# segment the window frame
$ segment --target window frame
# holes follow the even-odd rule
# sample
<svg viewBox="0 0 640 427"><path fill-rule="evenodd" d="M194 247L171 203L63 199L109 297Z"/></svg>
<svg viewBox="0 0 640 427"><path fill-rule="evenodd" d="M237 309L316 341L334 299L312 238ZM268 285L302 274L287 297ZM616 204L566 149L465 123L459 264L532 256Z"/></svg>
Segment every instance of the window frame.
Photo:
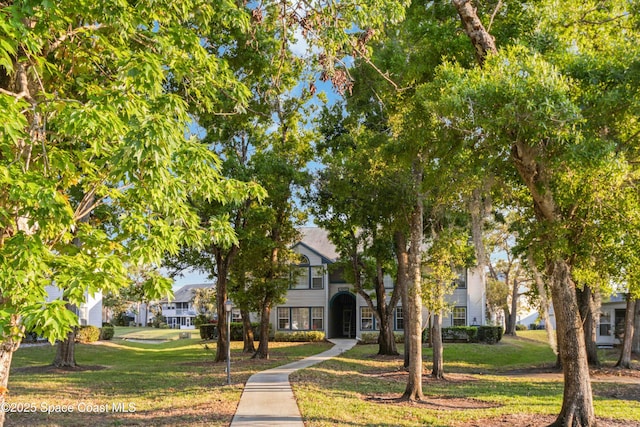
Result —
<svg viewBox="0 0 640 427"><path fill-rule="evenodd" d="M403 307L402 305L398 305L395 309L394 316L394 330L399 331L404 331L404 312ZM398 319L401 319L402 325L402 327L398 327ZM398 314L398 310L401 314L399 317Z"/></svg>
<svg viewBox="0 0 640 427"><path fill-rule="evenodd" d="M468 285L468 272L466 268L456 268L455 271L457 275L457 278L453 281L456 286L456 289L466 289Z"/></svg>
<svg viewBox="0 0 640 427"><path fill-rule="evenodd" d="M324 307L320 306L290 306L286 307L277 307L277 330L282 331L324 331ZM301 310L300 314L306 312L306 317L307 327L306 329L298 327L296 328L293 327L294 319L294 310ZM322 326L321 330L314 327L314 321L320 320ZM288 320L288 327L281 327L281 320ZM303 316L297 319L299 323L301 318L304 322L305 317ZM318 312L323 317L317 317ZM286 313L286 316L282 315ZM316 312L314 313L314 308Z"/></svg>
<svg viewBox="0 0 640 427"><path fill-rule="evenodd" d="M376 320L376 318L372 309L368 306L361 306L360 309L360 330L364 332L370 332L376 331L378 330L378 326ZM364 322L365 318L363 315L365 311L366 310L370 311L370 318L366 317L367 321L369 318L371 323L371 328L364 328L363 325L363 320Z"/></svg>
<svg viewBox="0 0 640 427"><path fill-rule="evenodd" d="M465 306L456 306L452 308L451 317L451 325L455 327L458 326L467 326L467 307ZM456 317L456 311L458 310L463 310L464 316L465 317ZM463 320L463 324L456 324L456 320L459 323L460 320Z"/></svg>

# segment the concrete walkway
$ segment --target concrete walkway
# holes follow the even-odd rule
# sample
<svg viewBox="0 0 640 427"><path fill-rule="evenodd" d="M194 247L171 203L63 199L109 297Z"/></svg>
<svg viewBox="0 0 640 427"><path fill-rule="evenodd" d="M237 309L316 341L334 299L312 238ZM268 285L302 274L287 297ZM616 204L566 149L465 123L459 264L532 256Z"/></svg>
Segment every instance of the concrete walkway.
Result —
<svg viewBox="0 0 640 427"><path fill-rule="evenodd" d="M334 357L350 349L356 344L356 340L338 339L332 339L331 342L335 344L330 350L286 365L260 372L251 376L246 384L237 409L231 423L231 427L258 426L286 426L305 427L289 382L289 375L296 370L303 369Z"/></svg>

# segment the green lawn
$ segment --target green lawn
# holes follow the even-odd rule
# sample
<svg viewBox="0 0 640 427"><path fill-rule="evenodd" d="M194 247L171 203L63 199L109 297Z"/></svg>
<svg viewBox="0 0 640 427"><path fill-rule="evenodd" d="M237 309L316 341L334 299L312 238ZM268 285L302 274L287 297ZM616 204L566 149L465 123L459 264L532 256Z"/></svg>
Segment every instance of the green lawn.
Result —
<svg viewBox="0 0 640 427"><path fill-rule="evenodd" d="M191 333L192 338L199 338L199 330L164 329L147 327L115 327L114 339L157 340L178 340L181 332Z"/></svg>
<svg viewBox="0 0 640 427"><path fill-rule="evenodd" d="M226 385L225 363L214 363L215 343L209 343L206 348L196 339L182 339L159 344L140 343L118 340L106 344L76 345L76 358L81 369L69 372L55 370L49 366L53 360L55 350L52 346L22 347L14 356L9 384L8 402L34 409L36 413L8 413L6 426L105 426L120 425L225 426L230 422L240 397L244 382L255 372L296 360L328 349L331 344L271 343L271 361L252 360L246 355L241 354L242 342L232 342L231 386ZM134 407L136 412L126 413L115 411ZM75 411L69 414L60 411L70 408Z"/></svg>
<svg viewBox="0 0 640 427"><path fill-rule="evenodd" d="M470 344L446 344L444 353L446 381L438 381L425 377L424 383L425 403L403 403L397 401L405 389L407 377L400 357L378 356L375 344L358 346L340 357L291 375L291 380L306 426L407 426L544 425L553 421L561 408L563 388L560 375L541 378L511 374L510 371L553 366L556 357L544 341L537 339L505 337L498 345ZM593 382L597 417L615 425L640 425L640 396L638 385L602 383ZM429 372L431 360L431 349L424 347L425 373Z"/></svg>
<svg viewBox="0 0 640 427"><path fill-rule="evenodd" d="M74 371L59 371L49 367L55 353L51 346L23 347L15 354L9 385L8 403L35 409L35 413L8 413L6 426L87 426L146 425L161 426L227 426L234 413L245 381L255 372L324 351L330 344L271 343L271 361L256 361L241 353L241 342L232 343L232 386L226 386L225 363L214 363L215 343L202 344L199 339L175 339L159 344L141 343L117 339L107 343L77 346L77 361L82 367ZM293 374L291 379L306 426L403 426L540 425L551 422L560 409L562 397L562 385L559 375L541 378L512 374L553 365L556 358L546 344L543 331L528 331L520 338L505 337L498 345L470 344L445 344L445 370L449 380L436 382L425 376L424 384L425 402L409 404L396 402L405 388L407 376L400 357L376 356L377 345L361 345L337 358ZM614 426L640 425L640 388L637 384L622 384L593 382L596 416ZM150 330L146 328L118 328L118 336L136 337L128 334L143 332L178 334L178 330ZM601 352L602 359L611 365L616 356L616 351ZM431 350L424 348L426 374L430 366ZM145 335L146 339L160 339L158 335ZM70 414L60 411L71 408L75 412ZM125 413L121 410L134 408L135 412Z"/></svg>

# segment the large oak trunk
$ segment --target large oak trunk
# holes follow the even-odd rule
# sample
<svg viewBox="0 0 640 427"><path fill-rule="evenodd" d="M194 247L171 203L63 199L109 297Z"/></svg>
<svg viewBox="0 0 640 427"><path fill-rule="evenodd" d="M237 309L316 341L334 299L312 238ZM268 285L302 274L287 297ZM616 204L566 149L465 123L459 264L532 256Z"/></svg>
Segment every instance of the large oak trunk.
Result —
<svg viewBox="0 0 640 427"><path fill-rule="evenodd" d="M433 358L432 377L436 379L444 379L443 358L442 324L442 318L440 313L433 315L433 324L431 328L431 332L433 349Z"/></svg>
<svg viewBox="0 0 640 427"><path fill-rule="evenodd" d="M564 392L562 409L557 419L551 426L574 427L591 427L597 425L593 406L591 385L581 317L578 308L575 285L571 279L569 266L562 260L555 260L548 263L549 275L551 279L552 297L556 314L559 350L564 373Z"/></svg>
<svg viewBox="0 0 640 427"><path fill-rule="evenodd" d="M627 369L631 369L631 358L634 329L634 319L636 304L636 300L631 295L627 294L627 301L625 319L623 342L620 356L616 366L622 368Z"/></svg>
<svg viewBox="0 0 640 427"><path fill-rule="evenodd" d="M411 216L411 239L409 255L409 280L407 293L408 306L406 311L410 313L410 323L405 326L405 336L408 335L410 341L409 366L409 372L407 384L402 399L409 400L422 400L424 396L422 389L422 375L423 369L422 362L422 309L421 286L422 282L421 267L421 246L423 235L423 211L422 200L419 196ZM421 173L420 178L416 181L421 183Z"/></svg>
<svg viewBox="0 0 640 427"><path fill-rule="evenodd" d="M254 334L250 319L250 313L246 310L242 310L241 312L243 327L243 353L253 353L256 351L254 341Z"/></svg>
<svg viewBox="0 0 640 427"><path fill-rule="evenodd" d="M4 391L8 389L8 382L11 363L14 352L18 349L20 342L10 339L0 343L0 407L5 403L5 393ZM5 411L0 410L0 426L4 426L5 416Z"/></svg>
<svg viewBox="0 0 640 427"><path fill-rule="evenodd" d="M56 356L53 363L54 366L60 368L74 368L77 366L75 358L75 340L76 334L75 330L70 331L65 340L57 342Z"/></svg>
<svg viewBox="0 0 640 427"><path fill-rule="evenodd" d="M596 314L599 310L598 295L592 290L590 286L586 285L581 289L577 288L577 296L579 305L579 309L583 322L585 341L588 363L592 366L599 366L600 364L597 351L597 338L596 334L597 328L597 318Z"/></svg>
<svg viewBox="0 0 640 427"><path fill-rule="evenodd" d="M253 358L264 359L269 359L269 321L271 309L271 303L267 303L263 305L260 323L260 331L259 344L258 348L256 352L253 356Z"/></svg>

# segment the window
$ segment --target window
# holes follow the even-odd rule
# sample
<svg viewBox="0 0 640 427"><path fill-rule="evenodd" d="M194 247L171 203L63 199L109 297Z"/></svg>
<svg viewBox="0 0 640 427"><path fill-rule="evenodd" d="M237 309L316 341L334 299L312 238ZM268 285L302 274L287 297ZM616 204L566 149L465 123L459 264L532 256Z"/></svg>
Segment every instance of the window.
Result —
<svg viewBox="0 0 640 427"><path fill-rule="evenodd" d="M231 321L234 322L242 322L242 317L240 309L238 309L234 308L233 310L232 308Z"/></svg>
<svg viewBox="0 0 640 427"><path fill-rule="evenodd" d="M452 315L453 319L452 323L454 327L455 326L466 326L467 323L466 318L466 311L467 311L466 307L454 307Z"/></svg>
<svg viewBox="0 0 640 427"><path fill-rule="evenodd" d="M457 268L456 271L457 277L458 278L454 279L454 283L458 289L463 289L467 287L467 270L464 268Z"/></svg>
<svg viewBox="0 0 640 427"><path fill-rule="evenodd" d="M321 307L278 307L278 330L323 330L324 324L323 317L324 309Z"/></svg>
<svg viewBox="0 0 640 427"><path fill-rule="evenodd" d="M309 330L309 308L291 308L291 329L296 330Z"/></svg>
<svg viewBox="0 0 640 427"><path fill-rule="evenodd" d="M599 330L600 336L610 336L612 335L611 326L611 313L609 312L601 312L600 315Z"/></svg>
<svg viewBox="0 0 640 427"><path fill-rule="evenodd" d="M311 330L323 330L323 313L324 311L322 307L313 307L311 310L312 326Z"/></svg>
<svg viewBox="0 0 640 427"><path fill-rule="evenodd" d="M279 307L278 310L278 329L290 329L290 309L285 307Z"/></svg>
<svg viewBox="0 0 640 427"><path fill-rule="evenodd" d="M312 289L323 289L324 287L324 268L320 266L318 267L312 267L311 269L312 273L311 286Z"/></svg>
<svg viewBox="0 0 640 427"><path fill-rule="evenodd" d="M396 321L395 330L404 330L403 306L399 306L397 307L396 308Z"/></svg>
<svg viewBox="0 0 640 427"><path fill-rule="evenodd" d="M373 310L369 307L361 307L361 331L370 331L374 330L374 319Z"/></svg>
<svg viewBox="0 0 640 427"><path fill-rule="evenodd" d="M309 266L301 266L299 267L294 267L292 270L292 280L291 289L309 289Z"/></svg>

